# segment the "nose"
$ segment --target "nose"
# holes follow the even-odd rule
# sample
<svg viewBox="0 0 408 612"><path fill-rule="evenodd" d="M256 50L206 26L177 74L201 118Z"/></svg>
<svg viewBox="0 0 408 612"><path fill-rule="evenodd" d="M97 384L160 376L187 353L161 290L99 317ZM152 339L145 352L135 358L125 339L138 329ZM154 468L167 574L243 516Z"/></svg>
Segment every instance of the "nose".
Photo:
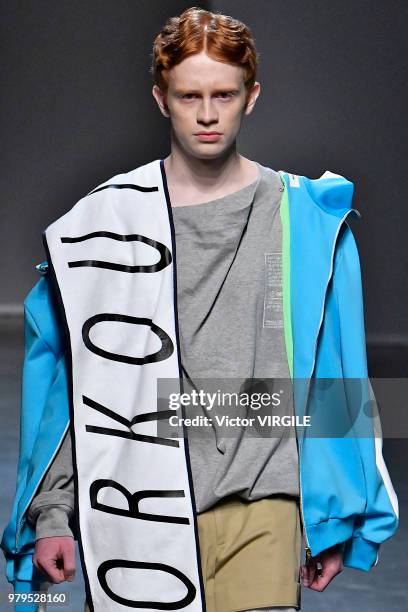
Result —
<svg viewBox="0 0 408 612"><path fill-rule="evenodd" d="M203 97L201 102L198 107L197 114L197 123L204 125L210 125L218 122L218 112L216 106L213 101L209 98L205 98Z"/></svg>

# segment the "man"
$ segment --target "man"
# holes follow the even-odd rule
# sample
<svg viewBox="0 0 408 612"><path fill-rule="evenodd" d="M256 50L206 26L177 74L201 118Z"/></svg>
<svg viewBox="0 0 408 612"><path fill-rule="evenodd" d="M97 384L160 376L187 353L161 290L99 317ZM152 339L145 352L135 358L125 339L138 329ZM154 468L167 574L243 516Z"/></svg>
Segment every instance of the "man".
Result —
<svg viewBox="0 0 408 612"><path fill-rule="evenodd" d="M155 41L153 54L154 98L171 128L171 155L111 179L91 192L43 234L49 268L26 300L26 352L22 418L26 441L20 454L15 511L1 543L8 560L8 576L17 589L32 589L45 574L54 583L72 579L75 572L74 536L78 536L87 592L86 609L102 611L129 607L218 611L300 608L299 570L305 586L322 592L344 565L367 570L376 562L379 543L393 534L397 525L397 503L376 439L297 439L291 436L252 440L241 434L231 438L215 426L209 439L164 440L154 428L138 429L140 423L157 425L155 386L160 377L180 377L186 385L201 377L243 378L367 377L358 254L346 219L351 210L352 183L328 172L316 181L271 170L238 154L236 141L244 117L252 112L261 89L256 77L257 55L249 28L230 17L192 8L169 20ZM35 416L27 405L32 387L42 407ZM132 340L118 330L126 324L140 330ZM306 563L300 567L301 529L306 539ZM46 440L45 415L52 435ZM152 264L150 248L159 252Z"/></svg>

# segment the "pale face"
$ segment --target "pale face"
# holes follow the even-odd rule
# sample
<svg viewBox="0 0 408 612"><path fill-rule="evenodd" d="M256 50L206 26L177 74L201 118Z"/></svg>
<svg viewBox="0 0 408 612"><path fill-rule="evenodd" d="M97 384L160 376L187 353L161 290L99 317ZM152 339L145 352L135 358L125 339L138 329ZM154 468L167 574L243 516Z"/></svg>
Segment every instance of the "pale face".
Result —
<svg viewBox="0 0 408 612"><path fill-rule="evenodd" d="M244 114L250 114L260 91L260 84L256 82L245 106L247 91L244 84L244 72L242 67L216 61L203 52L187 58L170 70L167 75L168 89L165 95L155 84L152 92L163 114L170 118L173 140L188 155L202 159L210 159L218 157L233 146L239 132ZM199 136L200 132L205 132L208 136Z"/></svg>

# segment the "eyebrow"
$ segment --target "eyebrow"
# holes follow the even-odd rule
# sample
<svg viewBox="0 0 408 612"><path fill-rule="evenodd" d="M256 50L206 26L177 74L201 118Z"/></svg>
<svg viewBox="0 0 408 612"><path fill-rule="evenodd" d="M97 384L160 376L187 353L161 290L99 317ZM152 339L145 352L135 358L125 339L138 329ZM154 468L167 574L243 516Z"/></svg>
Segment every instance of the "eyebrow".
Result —
<svg viewBox="0 0 408 612"><path fill-rule="evenodd" d="M228 87L220 87L215 89L213 93L227 92L236 93L238 94L240 90L235 87L235 86L230 87L226 86ZM196 89L192 88L190 89L177 89L173 92L177 95L180 95L188 93L200 94L201 92Z"/></svg>

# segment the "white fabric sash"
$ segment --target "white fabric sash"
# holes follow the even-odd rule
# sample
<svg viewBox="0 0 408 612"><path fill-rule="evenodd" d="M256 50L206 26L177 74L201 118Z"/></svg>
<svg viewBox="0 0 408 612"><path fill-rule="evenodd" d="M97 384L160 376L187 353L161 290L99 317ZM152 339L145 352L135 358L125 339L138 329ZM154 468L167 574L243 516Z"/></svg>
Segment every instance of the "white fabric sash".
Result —
<svg viewBox="0 0 408 612"><path fill-rule="evenodd" d="M129 172L115 176L92 191L44 231L43 236L51 271L66 321L70 347L69 361L74 467L78 506L79 546L89 605L96 612L112 612L127 609L201 611L205 609L198 542L196 515L187 443L184 438L157 438L157 378L179 378L180 366L176 309L174 235L168 191L160 159Z"/></svg>

